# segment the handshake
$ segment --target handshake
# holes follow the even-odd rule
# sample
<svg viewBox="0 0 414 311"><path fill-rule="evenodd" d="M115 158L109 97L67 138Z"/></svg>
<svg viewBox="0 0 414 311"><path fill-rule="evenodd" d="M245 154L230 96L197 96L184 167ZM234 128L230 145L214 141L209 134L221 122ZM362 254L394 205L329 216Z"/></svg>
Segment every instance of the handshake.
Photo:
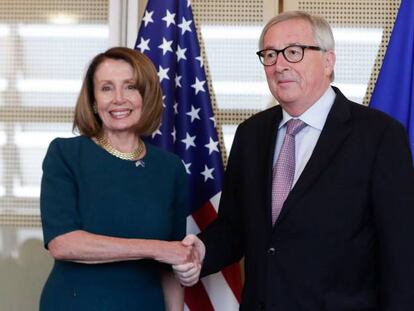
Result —
<svg viewBox="0 0 414 311"><path fill-rule="evenodd" d="M188 234L181 242L168 242L174 244L175 248L175 254L172 256L171 252L168 256L170 258L165 258L164 262L171 264L175 275L183 286L192 286L198 282L201 270L203 260L205 256L205 247L202 241L196 236L192 234Z"/></svg>

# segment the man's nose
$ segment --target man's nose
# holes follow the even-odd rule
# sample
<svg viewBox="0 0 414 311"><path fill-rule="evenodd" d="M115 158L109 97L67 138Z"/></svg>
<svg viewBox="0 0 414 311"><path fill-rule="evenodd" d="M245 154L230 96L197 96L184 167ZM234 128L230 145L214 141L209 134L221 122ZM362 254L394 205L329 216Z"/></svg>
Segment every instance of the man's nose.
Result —
<svg viewBox="0 0 414 311"><path fill-rule="evenodd" d="M287 67L289 63L284 56L282 51L278 52L276 57L276 61L274 65L277 71L281 71L287 68Z"/></svg>

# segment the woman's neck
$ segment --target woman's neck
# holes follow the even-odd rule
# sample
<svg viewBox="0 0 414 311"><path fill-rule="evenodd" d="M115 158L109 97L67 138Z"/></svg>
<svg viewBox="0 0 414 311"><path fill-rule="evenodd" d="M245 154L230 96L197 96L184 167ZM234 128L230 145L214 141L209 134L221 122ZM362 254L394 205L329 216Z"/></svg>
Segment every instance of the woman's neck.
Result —
<svg viewBox="0 0 414 311"><path fill-rule="evenodd" d="M137 134L136 134L132 132L105 132L104 131L103 136L108 142L112 147L121 152L127 153L130 152L134 151L138 147L138 143Z"/></svg>

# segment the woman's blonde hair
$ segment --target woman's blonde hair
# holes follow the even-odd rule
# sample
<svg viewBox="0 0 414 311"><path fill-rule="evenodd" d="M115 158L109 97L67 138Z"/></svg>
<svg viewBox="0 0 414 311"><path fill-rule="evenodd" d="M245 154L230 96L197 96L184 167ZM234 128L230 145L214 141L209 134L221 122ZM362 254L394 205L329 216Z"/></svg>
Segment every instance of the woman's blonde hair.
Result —
<svg viewBox="0 0 414 311"><path fill-rule="evenodd" d="M104 52L97 55L93 58L86 72L76 104L73 126L73 131L78 130L80 134L90 137L98 136L102 129L102 121L97 113L94 113L93 105L95 104L94 83L94 78L98 67L107 59L122 60L132 66L137 89L142 97L142 110L140 119L136 125L135 129L137 134L147 136L154 132L160 125L163 107L162 102L162 93L156 69L150 59L140 52L124 47L113 47Z"/></svg>

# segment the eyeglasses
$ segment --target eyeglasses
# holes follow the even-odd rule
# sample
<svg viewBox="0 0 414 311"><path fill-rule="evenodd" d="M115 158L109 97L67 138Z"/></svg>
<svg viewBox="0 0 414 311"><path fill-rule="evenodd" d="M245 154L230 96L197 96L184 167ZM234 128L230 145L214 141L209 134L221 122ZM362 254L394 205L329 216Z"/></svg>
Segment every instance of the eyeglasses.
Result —
<svg viewBox="0 0 414 311"><path fill-rule="evenodd" d="M304 55L304 50L307 49L319 51L327 51L317 46L301 45L290 45L281 50L273 49L264 49L260 51L256 52L261 62L265 66L271 66L275 64L280 51L284 57L287 61L291 63L295 63L299 62L303 59Z"/></svg>

